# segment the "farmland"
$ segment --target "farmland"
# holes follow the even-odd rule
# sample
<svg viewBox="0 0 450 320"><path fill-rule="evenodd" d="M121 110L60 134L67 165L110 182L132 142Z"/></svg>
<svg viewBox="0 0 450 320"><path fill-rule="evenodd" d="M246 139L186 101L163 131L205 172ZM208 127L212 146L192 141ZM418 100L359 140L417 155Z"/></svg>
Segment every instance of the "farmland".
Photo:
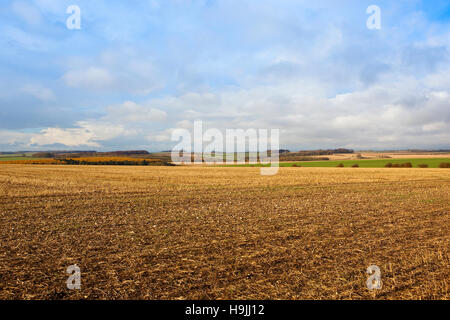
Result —
<svg viewBox="0 0 450 320"><path fill-rule="evenodd" d="M0 154L0 162L5 161L9 161L28 160L34 160L39 159L31 156L33 155L29 154Z"/></svg>
<svg viewBox="0 0 450 320"><path fill-rule="evenodd" d="M22 159L8 160L0 161L0 165L9 164L26 164L41 165L45 164L62 165L172 165L171 163L163 161L159 159L136 158L128 157L79 157L77 158L38 158Z"/></svg>
<svg viewBox="0 0 450 320"><path fill-rule="evenodd" d="M450 228L450 169L390 168L281 168L276 176L260 176L258 168L180 166L176 167L36 165L0 165L0 299L448 299ZM380 267L383 284L381 290L369 291L366 287L366 268L372 264ZM81 270L82 290L67 290L66 285L66 267L77 263Z"/></svg>
<svg viewBox="0 0 450 320"><path fill-rule="evenodd" d="M336 167L340 164L342 164L346 167L353 167L351 166L357 163L359 167L366 168L380 168L384 167L389 163L396 164L411 163L413 167L417 167L422 164L428 165L428 167L433 168L438 168L441 163L450 163L450 158L404 158L400 159L393 159L361 160L352 160L330 161L309 161L287 162L280 162L279 167L291 167L295 165L306 167ZM243 167L248 166L259 166L261 165L249 164L239 164L231 166Z"/></svg>

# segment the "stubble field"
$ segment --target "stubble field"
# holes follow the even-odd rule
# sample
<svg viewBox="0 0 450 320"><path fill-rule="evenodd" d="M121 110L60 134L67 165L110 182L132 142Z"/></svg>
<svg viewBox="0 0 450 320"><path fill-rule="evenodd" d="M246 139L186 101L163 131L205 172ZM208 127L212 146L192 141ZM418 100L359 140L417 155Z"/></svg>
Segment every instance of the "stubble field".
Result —
<svg viewBox="0 0 450 320"><path fill-rule="evenodd" d="M0 299L448 299L450 227L450 169L281 168L276 176L261 176L258 168L192 167L147 167L0 165ZM77 263L81 270L81 290L66 289L66 267ZM380 290L368 291L366 268L371 265L379 265L383 285Z"/></svg>

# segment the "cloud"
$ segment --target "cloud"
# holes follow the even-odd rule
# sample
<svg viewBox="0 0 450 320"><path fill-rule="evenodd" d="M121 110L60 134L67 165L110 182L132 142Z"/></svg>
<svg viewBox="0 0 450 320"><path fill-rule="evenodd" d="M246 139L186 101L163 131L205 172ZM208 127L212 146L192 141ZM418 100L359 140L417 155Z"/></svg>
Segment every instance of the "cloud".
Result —
<svg viewBox="0 0 450 320"><path fill-rule="evenodd" d="M115 82L115 80L108 70L96 67L89 67L86 69L72 70L66 73L63 77L63 79L68 86L78 88L85 88L91 90L100 90L111 89L111 88Z"/></svg>
<svg viewBox="0 0 450 320"><path fill-rule="evenodd" d="M29 140L31 136L31 134L9 130L0 130L0 141L1 141L0 145L22 145L26 144Z"/></svg>
<svg viewBox="0 0 450 320"><path fill-rule="evenodd" d="M45 101L54 100L55 96L52 90L51 89L42 87L38 85L29 84L24 86L19 90L22 92L30 95L38 99Z"/></svg>
<svg viewBox="0 0 450 320"><path fill-rule="evenodd" d="M70 87L82 89L93 92L118 92L142 95L146 95L163 86L164 82L164 78L156 66L150 61L149 57L144 57L134 49L124 47L116 51L108 50L102 52L95 60L96 65L92 65L92 59L87 60L82 58L75 59L68 62L68 71L65 72L62 78L65 84Z"/></svg>
<svg viewBox="0 0 450 320"><path fill-rule="evenodd" d="M126 123L147 123L156 121L157 122L164 121L167 116L166 112L162 111L158 109L137 104L131 101L127 101L120 105L116 105L107 107L107 114L104 118L104 120L109 121L119 122Z"/></svg>
<svg viewBox="0 0 450 320"><path fill-rule="evenodd" d="M76 146L88 146L99 147L100 145L96 142L92 141L93 137L93 133L88 130L84 128L62 129L58 128L50 128L42 130L40 134L33 136L29 142L33 145L47 145L60 144L71 147Z"/></svg>
<svg viewBox="0 0 450 320"><path fill-rule="evenodd" d="M7 145L27 147L52 146L57 145L57 147L65 146L70 147L95 147L100 148L105 144L111 143L115 139L123 140L130 139L136 143L139 137L148 145L148 142L145 137L155 131L152 124L161 124L166 120L167 116L166 112L160 110L150 106L145 103L141 105L131 101L127 101L121 104L109 106L105 108L106 113L102 116L95 119L90 119L83 121L77 121L73 127L59 128L61 127L50 127L43 129L38 133L28 134L11 131L4 131L0 132L0 138L3 138L3 146ZM35 93L35 86L29 86L34 90L25 90Z"/></svg>
<svg viewBox="0 0 450 320"><path fill-rule="evenodd" d="M149 105L160 105L177 111L176 116L171 118L174 124L171 128L190 128L194 120L203 120L205 128L218 128L223 131L227 128L255 128L282 128L280 137L282 145L297 148L316 148L339 147L373 148L440 147L447 146L450 139L450 91L437 91L426 81L404 77L385 83L332 97L325 97L319 93L307 95L298 90L295 83L256 87L249 89L228 90L215 93L190 93L176 98L171 97L149 101ZM170 141L170 131L166 129L147 137L156 141Z"/></svg>
<svg viewBox="0 0 450 320"><path fill-rule="evenodd" d="M159 143L161 142L166 143L171 141L171 138L173 130L175 130L174 128L170 128L162 131L156 134L151 134L146 136L146 138L148 141L149 142L155 142Z"/></svg>
<svg viewBox="0 0 450 320"><path fill-rule="evenodd" d="M38 134L33 135L30 140L30 145L36 145L41 146L57 144L61 144L70 147L81 146L100 147L99 141L103 141L112 139L116 137L129 134L122 126L99 122L91 121L92 122L82 121L77 123L78 128L48 128L43 130Z"/></svg>
<svg viewBox="0 0 450 320"><path fill-rule="evenodd" d="M69 31L65 26L65 4L60 1L45 0L17 1L0 13L0 43L2 50L0 57L0 122L2 127L17 130L16 143L29 143L32 136L35 147L54 144L72 146L94 146L98 148L133 148L137 146L171 149L170 133L173 128L190 128L194 120L203 120L206 128L281 128L281 144L291 148L321 148L345 146L359 148L449 147L450 95L449 20L430 20L424 1L381 1L383 29L375 31L366 29L366 4L359 2L346 5L336 1L307 2L263 0L256 5L250 1L161 1L156 5L145 2L133 3L102 1L81 1L83 30ZM20 131L37 133L20 135ZM25 11L27 5L36 8Z"/></svg>
<svg viewBox="0 0 450 320"><path fill-rule="evenodd" d="M61 12L65 12L66 7L67 9L68 3L65 1L45 0L33 0L35 6L39 8L42 11L49 12L53 14L60 14Z"/></svg>
<svg viewBox="0 0 450 320"><path fill-rule="evenodd" d="M49 49L50 45L48 40L40 36L31 34L26 32L19 28L11 26L0 26L0 30L2 35L7 41L8 45L13 44L28 50L33 51L46 51Z"/></svg>
<svg viewBox="0 0 450 320"><path fill-rule="evenodd" d="M23 1L14 1L12 4L12 8L13 12L19 16L22 20L31 25L37 25L41 23L42 21L42 17L40 11L34 6L30 4Z"/></svg>
<svg viewBox="0 0 450 320"><path fill-rule="evenodd" d="M402 61L404 65L416 71L416 73L419 72L431 73L435 71L437 67L445 62L449 61L450 53L445 46L411 46L404 49L402 56Z"/></svg>

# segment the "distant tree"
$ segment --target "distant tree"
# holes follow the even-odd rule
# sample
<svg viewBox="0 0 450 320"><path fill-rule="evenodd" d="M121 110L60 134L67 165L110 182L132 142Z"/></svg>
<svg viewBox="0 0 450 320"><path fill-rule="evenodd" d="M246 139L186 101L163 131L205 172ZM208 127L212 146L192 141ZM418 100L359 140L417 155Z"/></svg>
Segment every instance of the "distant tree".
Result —
<svg viewBox="0 0 450 320"><path fill-rule="evenodd" d="M409 162L401 164L401 167L412 168L413 167L411 163Z"/></svg>
<svg viewBox="0 0 450 320"><path fill-rule="evenodd" d="M53 153L47 152L40 152L32 154L32 157L39 158L53 158L55 155ZM26 156L25 154L22 156Z"/></svg>

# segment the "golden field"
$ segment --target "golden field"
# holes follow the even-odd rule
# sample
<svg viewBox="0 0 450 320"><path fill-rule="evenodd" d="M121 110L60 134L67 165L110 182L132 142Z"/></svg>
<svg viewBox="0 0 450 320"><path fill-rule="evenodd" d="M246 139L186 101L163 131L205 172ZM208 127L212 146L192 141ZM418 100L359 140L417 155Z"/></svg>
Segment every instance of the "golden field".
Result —
<svg viewBox="0 0 450 320"><path fill-rule="evenodd" d="M161 163L162 161L158 159L133 158L131 157L80 157L72 158L62 158L61 159L55 158L28 159L22 160L3 160L0 164L32 164L36 165L49 164L67 164L68 161L76 162L79 164L114 163L115 162L131 163L135 163L138 165L144 162L151 163Z"/></svg>
<svg viewBox="0 0 450 320"><path fill-rule="evenodd" d="M450 227L450 171L445 169L281 168L276 176L261 176L258 168L192 167L5 165L0 166L0 299L448 299ZM372 292L366 288L366 270L369 265L380 266L383 288ZM76 263L81 269L81 290L67 290L66 285L66 267Z"/></svg>

